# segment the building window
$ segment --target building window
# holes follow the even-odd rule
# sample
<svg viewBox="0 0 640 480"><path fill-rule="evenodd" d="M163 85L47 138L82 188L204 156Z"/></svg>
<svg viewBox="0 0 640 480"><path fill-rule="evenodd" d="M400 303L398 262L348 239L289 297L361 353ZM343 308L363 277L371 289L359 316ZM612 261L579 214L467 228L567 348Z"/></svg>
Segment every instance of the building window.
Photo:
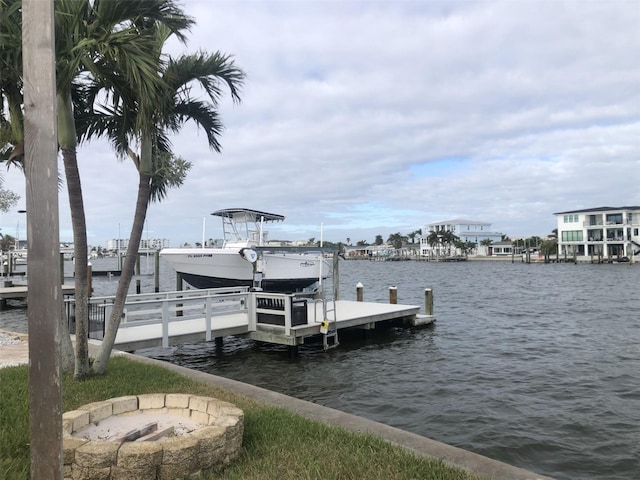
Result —
<svg viewBox="0 0 640 480"><path fill-rule="evenodd" d="M569 215L564 215L564 223L577 223L579 220L579 215L577 214L571 214Z"/></svg>
<svg viewBox="0 0 640 480"><path fill-rule="evenodd" d="M565 242L569 242L582 241L583 239L583 231L581 230L578 230L574 231L563 231L562 234L562 241Z"/></svg>
<svg viewBox="0 0 640 480"><path fill-rule="evenodd" d="M622 213L617 213L619 214L610 214L606 215L606 218L607 224L611 225L616 224L622 224Z"/></svg>

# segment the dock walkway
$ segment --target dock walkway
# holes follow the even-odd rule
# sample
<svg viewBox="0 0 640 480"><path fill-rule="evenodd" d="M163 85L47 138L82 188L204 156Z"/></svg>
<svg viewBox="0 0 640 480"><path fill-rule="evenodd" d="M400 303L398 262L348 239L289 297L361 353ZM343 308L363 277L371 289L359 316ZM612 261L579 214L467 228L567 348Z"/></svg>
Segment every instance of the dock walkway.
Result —
<svg viewBox="0 0 640 480"><path fill-rule="evenodd" d="M420 315L418 306L337 300L328 307L320 300L296 297L296 295L241 291L230 289L204 289L129 296L125 305L125 314L115 339L115 348L126 351L196 342L217 340L230 335L241 336L258 341L295 347L308 342L311 337L322 338L321 326L325 316L334 331L350 328L371 329L382 323L406 326L428 325L436 320L433 315ZM94 308L104 309L103 318L108 318L111 310L110 297L92 298Z"/></svg>

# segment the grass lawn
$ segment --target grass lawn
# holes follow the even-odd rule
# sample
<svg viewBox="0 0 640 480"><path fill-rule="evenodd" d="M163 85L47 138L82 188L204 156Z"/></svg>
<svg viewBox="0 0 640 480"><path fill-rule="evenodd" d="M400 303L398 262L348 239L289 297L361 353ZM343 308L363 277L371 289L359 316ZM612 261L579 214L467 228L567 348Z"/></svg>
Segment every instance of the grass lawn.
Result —
<svg viewBox="0 0 640 480"><path fill-rule="evenodd" d="M65 376L63 380L63 411L73 410L85 404L114 397L147 393L188 393L215 397L235 404L245 411L245 423L243 453L237 461L220 472L202 478L247 479L378 479L382 480L405 479L471 480L479 478L447 466L443 462L418 456L371 435L360 434L305 419L284 409L271 407L221 389L202 384L160 367L143 364L121 357L114 357L110 361L107 375L79 382ZM29 479L28 366L0 368L0 480Z"/></svg>

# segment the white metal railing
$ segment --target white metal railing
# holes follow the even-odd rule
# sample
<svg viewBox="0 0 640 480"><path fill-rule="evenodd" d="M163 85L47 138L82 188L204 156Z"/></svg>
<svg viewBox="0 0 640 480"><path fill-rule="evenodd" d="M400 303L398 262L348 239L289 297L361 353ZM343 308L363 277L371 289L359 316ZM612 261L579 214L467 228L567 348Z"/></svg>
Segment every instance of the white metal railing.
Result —
<svg viewBox="0 0 640 480"><path fill-rule="evenodd" d="M162 346L166 348L169 344L169 323L205 318L205 340L212 340L213 319L217 316L246 312L248 320L248 331L256 331L259 323L283 329L286 336L291 336L292 320L294 303L301 303L296 307L301 308L304 304L304 313L299 310L295 314L304 315L305 323L307 318L306 300L291 294L284 294L260 292L249 292L247 287L228 287L214 289L177 291L134 295L128 296L125 302L123 313L119 328L125 328L162 323ZM104 320L109 320L113 307L114 295L104 297L91 297L90 303L104 309ZM265 314L268 318L283 317L278 323L259 321ZM67 299L68 303L75 299Z"/></svg>
<svg viewBox="0 0 640 480"><path fill-rule="evenodd" d="M260 292L254 292L250 294L249 323L249 330L254 332L257 328L257 323L266 324L277 329L283 329L286 336L291 336L291 327L295 326L293 321L294 315L300 315L305 325L307 322L307 300L295 294L284 294Z"/></svg>
<svg viewBox="0 0 640 480"><path fill-rule="evenodd" d="M128 296L125 302L120 328L127 328L144 325L162 323L162 346L166 348L169 344L169 323L201 318L205 318L205 337L207 341L211 340L212 322L213 317L235 313L247 312L247 298L249 294L247 286L215 289L178 291L132 295ZM114 296L106 297L92 297L89 303L105 309L104 316L105 322L110 317L113 307ZM68 299L69 303L75 299Z"/></svg>

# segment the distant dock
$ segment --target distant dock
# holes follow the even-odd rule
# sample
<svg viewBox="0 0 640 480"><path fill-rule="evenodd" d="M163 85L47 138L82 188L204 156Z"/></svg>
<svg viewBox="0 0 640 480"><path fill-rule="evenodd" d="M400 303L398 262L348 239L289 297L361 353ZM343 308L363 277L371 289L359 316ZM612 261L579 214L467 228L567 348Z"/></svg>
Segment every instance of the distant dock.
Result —
<svg viewBox="0 0 640 480"><path fill-rule="evenodd" d="M13 300L26 299L28 295L28 285L13 285L12 282L5 282L5 286L0 287L0 305L8 300ZM62 285L62 295L67 296L74 295L75 291L75 286L71 285Z"/></svg>

